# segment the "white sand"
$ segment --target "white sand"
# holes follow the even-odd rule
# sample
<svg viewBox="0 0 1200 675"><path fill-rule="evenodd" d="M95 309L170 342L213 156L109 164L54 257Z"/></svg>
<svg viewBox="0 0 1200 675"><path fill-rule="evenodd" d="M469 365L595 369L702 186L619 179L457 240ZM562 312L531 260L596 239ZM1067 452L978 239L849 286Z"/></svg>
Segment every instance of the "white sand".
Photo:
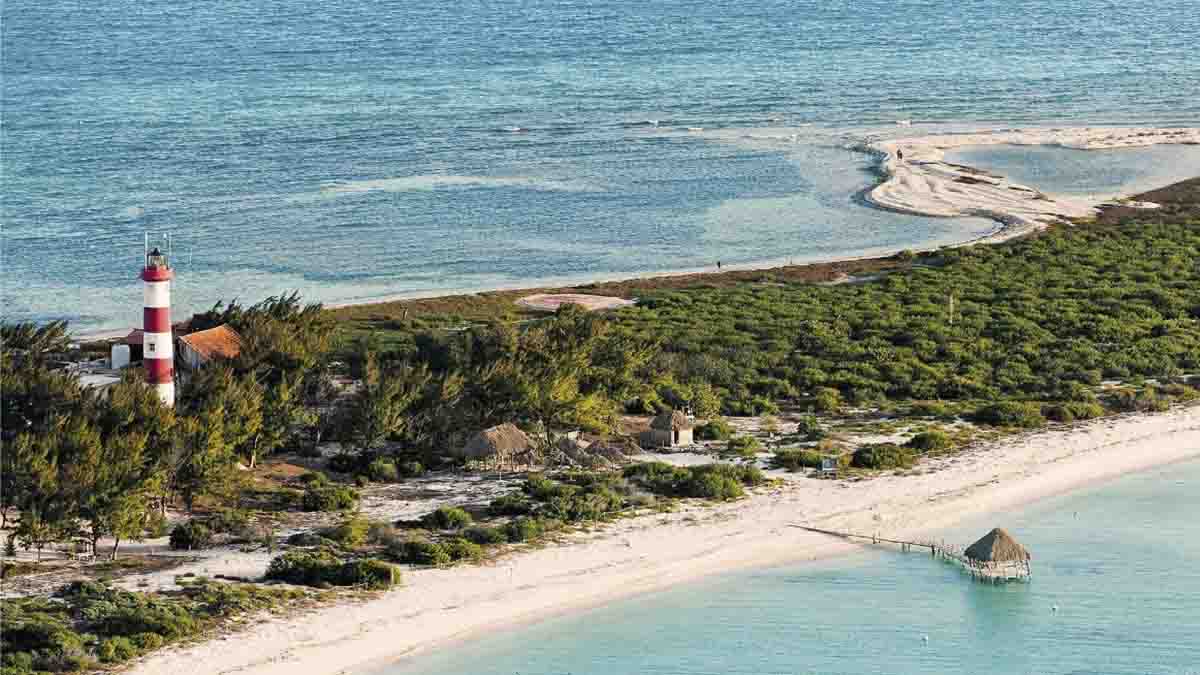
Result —
<svg viewBox="0 0 1200 675"><path fill-rule="evenodd" d="M549 312L554 312L567 303L581 306L588 311L604 310L634 305L634 301L623 299L618 297L571 293L561 293L559 294L535 294L523 297L515 302L519 305L531 309Z"/></svg>
<svg viewBox="0 0 1200 675"><path fill-rule="evenodd" d="M868 201L887 209L922 215L948 217L979 216L994 219L1006 226L990 240L995 241L1028 233L1056 220L1092 216L1098 204L1124 195L1104 195L1095 200L1044 193L1031 186L1020 185L1001 177L946 163L943 155L947 149L988 145L1047 145L1086 150L1140 147L1161 144L1200 144L1200 128L1178 128L1174 129L1081 127L1077 128L1026 129L897 138L876 142L870 146L886 154L883 167L888 179L868 193ZM903 150L904 160L899 159L897 150Z"/></svg>
<svg viewBox="0 0 1200 675"><path fill-rule="evenodd" d="M322 610L299 617L266 620L244 632L214 642L152 656L132 669L136 674L237 673L247 674L360 672L447 642L501 630L558 612L585 607L735 569L809 560L853 549L850 544L790 527L794 523L895 536L920 536L970 517L992 512L995 525L1005 525L1005 511L1025 503L1148 467L1200 456L1200 406L1162 414L1108 419L1082 426L1011 438L955 457L921 464L922 475L888 476L858 482L817 480L792 477L784 484L735 503L712 508L690 507L671 514L647 516L616 523L597 533L576 535L570 546L555 546L512 556L495 565L406 573L406 586L373 601Z"/></svg>

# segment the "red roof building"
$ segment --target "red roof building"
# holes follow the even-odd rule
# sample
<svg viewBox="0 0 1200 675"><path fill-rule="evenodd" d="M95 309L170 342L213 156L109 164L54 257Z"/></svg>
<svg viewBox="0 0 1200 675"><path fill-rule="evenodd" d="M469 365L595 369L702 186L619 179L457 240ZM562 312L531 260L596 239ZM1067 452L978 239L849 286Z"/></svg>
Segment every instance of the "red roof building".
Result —
<svg viewBox="0 0 1200 675"><path fill-rule="evenodd" d="M239 334L226 324L213 328L184 335L178 338L180 358L192 369L197 369L216 359L233 359L239 355L242 347L242 340Z"/></svg>

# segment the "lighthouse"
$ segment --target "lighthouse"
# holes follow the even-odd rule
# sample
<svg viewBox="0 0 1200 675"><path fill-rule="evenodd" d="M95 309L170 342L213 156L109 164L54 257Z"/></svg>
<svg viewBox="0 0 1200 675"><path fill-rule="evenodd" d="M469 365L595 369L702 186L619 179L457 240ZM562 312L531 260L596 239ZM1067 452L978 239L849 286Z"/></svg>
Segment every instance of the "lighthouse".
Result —
<svg viewBox="0 0 1200 675"><path fill-rule="evenodd" d="M170 285L173 274L167 257L156 247L145 255L145 266L141 274L144 286L143 335L143 356L147 382L156 392L163 403L169 407L173 407L175 400L173 369L173 342L170 312Z"/></svg>

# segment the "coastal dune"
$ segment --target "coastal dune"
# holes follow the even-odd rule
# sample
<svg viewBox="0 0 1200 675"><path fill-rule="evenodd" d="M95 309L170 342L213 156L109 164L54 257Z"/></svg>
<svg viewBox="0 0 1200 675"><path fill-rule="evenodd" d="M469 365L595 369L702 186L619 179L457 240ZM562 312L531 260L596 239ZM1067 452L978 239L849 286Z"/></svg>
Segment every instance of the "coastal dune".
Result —
<svg viewBox="0 0 1200 675"><path fill-rule="evenodd" d="M882 167L887 179L867 193L867 201L881 208L919 215L943 217L979 216L999 221L1004 227L988 240L996 241L1028 233L1055 221L1094 216L1096 200L1050 194L977 169L946 162L944 156L947 150L972 146L1003 145L1043 145L1084 150L1096 150L1143 147L1161 144L1200 144L1200 128L1078 127L1074 128L1024 129L895 138L872 143L869 147L885 155ZM1121 196L1109 195L1101 201Z"/></svg>
<svg viewBox="0 0 1200 675"><path fill-rule="evenodd" d="M857 550L855 545L793 527L798 524L893 537L924 537L966 519L989 515L989 524L1004 525L1006 509L1152 466L1200 457L1200 406L1153 415L1130 415L1013 437L944 458L928 460L910 475L887 475L860 481L823 481L781 473L782 482L740 501L709 508L697 506L615 522L596 532L575 534L562 544L516 554L487 566L409 572L404 587L372 600L321 609L299 617L271 619L214 643L153 655L130 670L138 675L200 673L374 672L395 661L453 641L502 630L565 611L579 609L737 569L814 560Z"/></svg>

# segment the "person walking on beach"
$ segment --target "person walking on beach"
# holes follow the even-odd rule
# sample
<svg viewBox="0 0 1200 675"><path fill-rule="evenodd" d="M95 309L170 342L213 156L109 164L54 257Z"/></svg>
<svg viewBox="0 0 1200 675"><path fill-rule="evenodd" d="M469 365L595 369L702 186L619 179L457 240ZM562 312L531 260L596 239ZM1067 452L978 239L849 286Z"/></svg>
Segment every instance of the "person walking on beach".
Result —
<svg viewBox="0 0 1200 675"><path fill-rule="evenodd" d="M718 271L720 271L722 266L721 261L718 260L716 264Z"/></svg>
<svg viewBox="0 0 1200 675"><path fill-rule="evenodd" d="M897 148L897 157L898 161L903 162L904 160L904 155L902 149Z"/></svg>

